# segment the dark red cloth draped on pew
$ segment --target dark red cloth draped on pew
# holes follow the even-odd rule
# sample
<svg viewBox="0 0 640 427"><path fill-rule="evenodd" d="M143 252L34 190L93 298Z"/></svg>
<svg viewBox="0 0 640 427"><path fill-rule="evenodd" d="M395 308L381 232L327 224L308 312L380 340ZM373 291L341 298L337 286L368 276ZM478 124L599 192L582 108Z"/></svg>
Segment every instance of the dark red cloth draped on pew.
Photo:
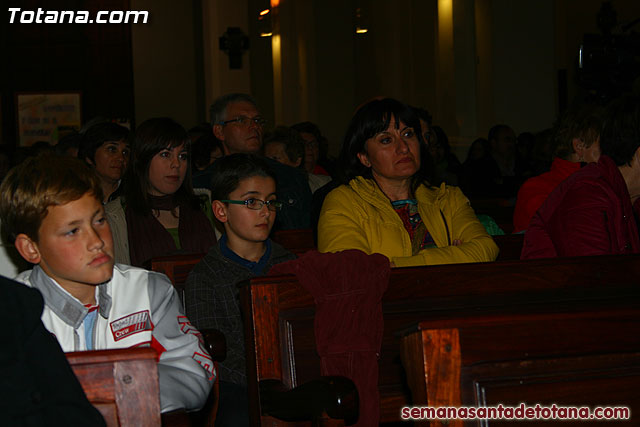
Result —
<svg viewBox="0 0 640 427"><path fill-rule="evenodd" d="M358 390L360 403L360 415L356 426L371 426L378 425L380 413L378 384L378 359L382 340L383 326L381 299L388 286L390 271L389 261L385 256L377 254L369 255L357 250L350 250L337 253L320 253L316 251L310 251L298 259L274 266L269 274L295 274L302 285L313 295L316 305L315 321L314 325L317 349L322 365L322 375L341 375L353 380Z"/></svg>

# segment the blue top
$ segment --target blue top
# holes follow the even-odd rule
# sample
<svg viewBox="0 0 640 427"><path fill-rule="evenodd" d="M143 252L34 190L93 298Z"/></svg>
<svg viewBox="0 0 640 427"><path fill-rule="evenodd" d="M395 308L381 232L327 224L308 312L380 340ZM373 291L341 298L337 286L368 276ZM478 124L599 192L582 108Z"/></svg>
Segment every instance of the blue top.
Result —
<svg viewBox="0 0 640 427"><path fill-rule="evenodd" d="M86 346L86 350L93 350L93 333L94 327L98 312L97 307L93 309L90 309L83 321L84 327Z"/></svg>
<svg viewBox="0 0 640 427"><path fill-rule="evenodd" d="M261 275L271 255L272 248L270 239L265 240L266 248L265 252L258 262L247 260L241 257L231 250L227 245L227 237L225 233L220 239L219 243L222 255L234 262L246 268L256 275Z"/></svg>

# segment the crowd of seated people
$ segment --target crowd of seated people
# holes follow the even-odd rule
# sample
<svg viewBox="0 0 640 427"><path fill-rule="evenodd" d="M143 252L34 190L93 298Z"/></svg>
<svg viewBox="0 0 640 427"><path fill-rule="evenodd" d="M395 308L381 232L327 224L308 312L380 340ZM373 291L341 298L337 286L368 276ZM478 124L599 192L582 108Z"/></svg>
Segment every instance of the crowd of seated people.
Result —
<svg viewBox="0 0 640 427"><path fill-rule="evenodd" d="M197 126L188 131L171 118L151 118L131 130L110 122L98 122L60 140L56 155L48 144L41 144L14 157L14 166L0 186L0 214L3 230L32 269L22 273L18 280L44 294L43 325L55 335L64 351L117 348L149 344L159 351L161 410L201 408L216 374L220 381L220 404L217 425L248 425L248 396L243 325L237 285L244 280L267 274L273 266L296 257L269 237L273 230L315 229L319 253L334 253L352 249L387 257L392 267L496 261L498 248L473 202L483 197L515 201L514 232L525 232L522 258L640 253L636 206L640 193L640 100L630 94L602 109L583 105L563 114L552 131L517 136L509 125L499 124L473 143L463 164L453 154L445 129L433 124L429 112L390 98L378 98L362 104L351 116L337 160L328 156L328 141L311 121L269 128L255 100L247 94L233 93L219 97L211 106L211 123ZM153 258L186 253L204 255L186 282L184 308L166 277L144 270ZM215 374L191 356L200 341L179 319L190 319L197 329L216 327L226 335L228 355ZM146 310L150 317L140 333L119 339L112 333L113 321Z"/></svg>

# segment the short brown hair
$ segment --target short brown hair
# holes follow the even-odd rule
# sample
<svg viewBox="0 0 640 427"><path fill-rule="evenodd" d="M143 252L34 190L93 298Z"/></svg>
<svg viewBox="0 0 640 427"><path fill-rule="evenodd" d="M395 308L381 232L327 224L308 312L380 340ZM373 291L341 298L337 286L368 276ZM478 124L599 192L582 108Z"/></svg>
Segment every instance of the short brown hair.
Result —
<svg viewBox="0 0 640 427"><path fill-rule="evenodd" d="M0 186L0 216L3 231L13 244L17 235L23 233L36 242L38 241L38 232L41 224L48 212L48 207L62 205L79 199L89 192L102 202L103 194L99 178L91 168L79 159L47 153L44 155L28 158L9 172Z"/></svg>
<svg viewBox="0 0 640 427"><path fill-rule="evenodd" d="M573 145L573 139L577 138L582 140L586 148L588 148L599 139L602 127L602 115L603 111L600 106L586 104L588 105L577 105L565 112L559 119L554 128L554 142L555 146L554 155L567 161L575 151Z"/></svg>

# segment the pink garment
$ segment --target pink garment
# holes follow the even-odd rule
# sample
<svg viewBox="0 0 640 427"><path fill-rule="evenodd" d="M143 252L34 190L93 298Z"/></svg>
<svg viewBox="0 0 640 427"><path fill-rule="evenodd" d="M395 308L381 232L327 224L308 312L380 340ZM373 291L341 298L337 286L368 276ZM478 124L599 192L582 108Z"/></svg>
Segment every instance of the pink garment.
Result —
<svg viewBox="0 0 640 427"><path fill-rule="evenodd" d="M353 380L358 390L360 404L358 426L375 426L379 425L380 407L378 384L378 359L383 335L382 297L388 286L390 267L388 258L379 254L368 255L358 250L348 250L343 252L331 253L308 252L296 260L290 261L274 266L268 274L295 274L303 287L313 295L316 304L315 331L317 350L321 358L321 367L322 375L338 375L347 377Z"/></svg>
<svg viewBox="0 0 640 427"><path fill-rule="evenodd" d="M554 190L534 216L525 235L521 259L640 253L640 240L629 193L621 173L611 158L603 154L597 163L591 163L569 177Z"/></svg>
<svg viewBox="0 0 640 427"><path fill-rule="evenodd" d="M316 165L312 172L314 174L330 176L330 174L321 166L317 164Z"/></svg>
<svg viewBox="0 0 640 427"><path fill-rule="evenodd" d="M538 176L533 177L529 179L523 184L518 192L516 204L513 218L514 232L526 231L533 216L554 189L563 181L568 177L581 168L581 163L572 162L559 158L555 158L551 166L551 170Z"/></svg>

